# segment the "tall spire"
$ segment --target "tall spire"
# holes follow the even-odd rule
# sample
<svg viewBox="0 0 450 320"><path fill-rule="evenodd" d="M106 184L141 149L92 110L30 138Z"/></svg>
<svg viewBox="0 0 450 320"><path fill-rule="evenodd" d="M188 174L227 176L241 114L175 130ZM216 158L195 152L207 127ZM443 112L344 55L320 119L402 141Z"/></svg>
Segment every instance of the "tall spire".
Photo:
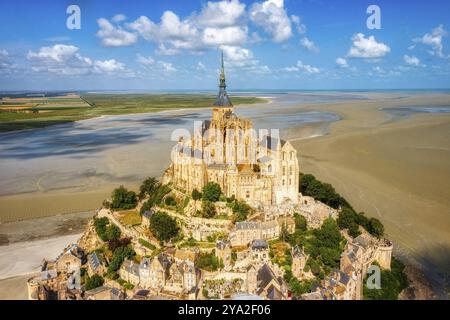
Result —
<svg viewBox="0 0 450 320"><path fill-rule="evenodd" d="M221 68L220 79L220 83L219 87L222 88L226 89L225 74L224 66L223 49L221 52Z"/></svg>
<svg viewBox="0 0 450 320"><path fill-rule="evenodd" d="M216 102L213 104L216 106L231 107L233 106L230 100L226 91L226 83L224 66L224 62L223 49L221 52L221 68L219 80L219 93L217 97Z"/></svg>

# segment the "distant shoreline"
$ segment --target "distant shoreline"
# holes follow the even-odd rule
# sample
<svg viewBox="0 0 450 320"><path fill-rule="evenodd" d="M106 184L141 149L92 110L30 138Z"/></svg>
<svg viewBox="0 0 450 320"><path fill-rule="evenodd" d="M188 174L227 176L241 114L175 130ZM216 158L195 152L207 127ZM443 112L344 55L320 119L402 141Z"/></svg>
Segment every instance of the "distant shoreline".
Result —
<svg viewBox="0 0 450 320"><path fill-rule="evenodd" d="M79 107L79 113L67 115L63 114L59 115L58 112L66 112L63 108L59 109L53 108L51 113L42 114L44 117L36 116L31 118L27 115L17 114L13 113L18 119L7 119L5 120L1 117L2 113L0 110L0 135L4 134L22 132L56 126L65 125L76 122L100 118L110 116L115 116L162 113L169 112L175 112L183 110L189 110L210 109L214 107L213 105L208 105L197 107L169 107L173 105L169 103L167 108L160 110L155 110L160 108L157 103L161 104L162 102L149 100L150 105L138 105L143 102L138 99L133 108L101 107L95 105L95 99L87 99L85 95L78 98L90 105L90 110L95 112L101 109L106 113L98 115L89 113L83 113L87 110ZM238 101L235 106L256 104L267 103L271 103L271 99L263 98L258 96L242 95L230 96ZM114 104L114 98L119 98L127 94L109 94ZM140 98L146 94L128 94L128 96L135 96L135 99ZM174 97L184 96L185 95L172 93L167 95ZM13 126L27 125L32 128L17 128ZM207 99L211 99L211 97L201 94L195 95ZM153 100L162 94L148 95ZM184 102L173 101L173 104L185 104ZM243 99L254 99L247 102L245 101L239 102ZM99 96L108 96L108 94L96 94ZM136 113L136 109L142 110Z"/></svg>

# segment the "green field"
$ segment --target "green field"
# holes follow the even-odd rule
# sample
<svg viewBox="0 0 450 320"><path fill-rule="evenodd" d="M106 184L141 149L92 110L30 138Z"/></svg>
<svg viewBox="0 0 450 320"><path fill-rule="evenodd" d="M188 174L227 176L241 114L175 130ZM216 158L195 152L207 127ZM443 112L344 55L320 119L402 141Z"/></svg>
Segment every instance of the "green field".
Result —
<svg viewBox="0 0 450 320"><path fill-rule="evenodd" d="M144 113L178 109L212 107L216 97L212 95L168 94L88 94L81 97L58 97L46 99L46 103L38 103L25 110L28 112L10 112L14 107L9 107L12 104L18 107L22 107L24 103L23 101L8 100L8 105L9 110L0 110L0 132L38 128L106 115L117 115L137 113ZM265 102L264 99L253 97L232 97L232 100L235 105Z"/></svg>

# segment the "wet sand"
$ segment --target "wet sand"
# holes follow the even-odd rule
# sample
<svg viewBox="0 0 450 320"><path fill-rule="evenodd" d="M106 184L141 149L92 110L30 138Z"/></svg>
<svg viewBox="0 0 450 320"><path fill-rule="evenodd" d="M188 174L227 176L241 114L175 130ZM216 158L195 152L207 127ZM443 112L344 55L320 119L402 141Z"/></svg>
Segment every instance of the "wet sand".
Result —
<svg viewBox="0 0 450 320"><path fill-rule="evenodd" d="M387 235L394 241L397 253L413 263L419 264L436 286L448 292L450 273L450 113L434 114L420 113L392 121L392 115L380 111L379 107L422 105L420 106L437 105L450 108L450 95L430 95L416 97L382 101L354 102L323 106L318 109L337 112L344 119L331 125L331 134L310 139L300 139L292 142L299 151L301 171L312 173L322 180L330 183L359 211L364 211L367 215L379 218L385 226Z"/></svg>
<svg viewBox="0 0 450 320"><path fill-rule="evenodd" d="M449 287L450 247L450 114L417 113L396 115L379 109L412 106L426 107L431 106L450 107L450 95L435 93L366 93L367 99L311 102L312 98L304 101L294 99L280 106L279 99L268 105L237 109L238 114L254 119L255 125L274 127L268 110L275 110L278 116L294 117L282 131L282 136L290 139L299 152L301 172L312 173L322 180L333 184L339 193L346 197L357 210L379 218L385 226L387 234L396 244L396 253L421 267L433 281L441 287ZM173 144L167 135L167 123L158 124L150 119L138 119L127 117L107 124L110 133L127 126L131 127L124 135L100 136L102 143L92 147L84 145L73 147L84 152L81 156L68 152L64 159L57 155L35 155L39 161L34 162L18 153L11 160L3 161L4 168L9 169L8 161L13 161L10 166L23 166L23 178L7 180L0 188L10 186L9 181L15 182L10 195L4 193L0 198L0 218L6 221L71 212L85 211L98 208L114 187L121 184L137 189L139 181L147 175L159 176L169 161L169 151ZM333 123L332 120L298 124L298 112L321 111L337 115L342 119ZM192 125L186 122L209 118L210 110L197 113L178 113L185 121L177 124L192 130ZM137 138L133 125L139 121L144 121L152 128L150 137L146 131ZM121 137L121 143L110 148L102 148L112 142L103 137L113 140ZM86 126L99 126L95 120L88 120L79 125ZM35 169L27 176L30 164ZM51 169L53 173L41 174ZM74 131L81 130L76 124ZM99 128L93 134L99 135ZM41 140L33 141L42 144ZM0 247L1 253L5 247Z"/></svg>
<svg viewBox="0 0 450 320"><path fill-rule="evenodd" d="M13 277L27 275L31 273L39 271L43 259L51 260L56 258L66 246L77 241L82 234L76 234L49 239L26 242L22 242L0 247L0 279L5 279Z"/></svg>
<svg viewBox="0 0 450 320"><path fill-rule="evenodd" d="M28 300L27 281L30 277L31 279L32 274L29 275L21 276L0 280L0 300Z"/></svg>

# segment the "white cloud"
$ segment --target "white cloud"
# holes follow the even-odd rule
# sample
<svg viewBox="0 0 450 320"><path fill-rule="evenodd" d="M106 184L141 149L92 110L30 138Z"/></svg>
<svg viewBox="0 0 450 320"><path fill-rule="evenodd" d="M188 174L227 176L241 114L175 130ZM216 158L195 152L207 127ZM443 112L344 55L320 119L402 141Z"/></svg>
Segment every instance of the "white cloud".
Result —
<svg viewBox="0 0 450 320"><path fill-rule="evenodd" d="M291 15L291 19L293 23L296 27L297 31L299 34L303 34L306 33L306 25L302 23L300 17L299 17L295 15Z"/></svg>
<svg viewBox="0 0 450 320"><path fill-rule="evenodd" d="M404 55L403 57L406 64L413 66L420 66L421 64L420 60L417 57L413 56Z"/></svg>
<svg viewBox="0 0 450 320"><path fill-rule="evenodd" d="M126 20L127 19L125 15L121 14L116 14L118 15L115 15L112 19L113 22L118 23L119 23Z"/></svg>
<svg viewBox="0 0 450 320"><path fill-rule="evenodd" d="M26 58L32 63L32 70L39 72L45 72L60 75L77 75L100 74L111 74L123 76L131 76L132 72L126 68L124 64L114 59L106 60L94 60L88 57L82 56L79 52L79 48L72 45L57 44L51 47L41 47L37 52L29 51Z"/></svg>
<svg viewBox="0 0 450 320"><path fill-rule="evenodd" d="M78 54L79 48L71 45L66 45L58 44L51 47L41 47L38 52L29 51L26 57L30 60L34 59L49 62L61 63L66 62L70 59L74 59L80 61L84 59Z"/></svg>
<svg viewBox="0 0 450 320"><path fill-rule="evenodd" d="M176 72L177 70L173 65L172 63L161 61L157 62L160 64L163 69L164 70L168 72Z"/></svg>
<svg viewBox="0 0 450 320"><path fill-rule="evenodd" d="M219 29L220 28L208 28L204 29L203 34L202 40L205 45L212 46L218 46L223 44L232 45L238 45L245 42L247 35L247 28L245 27L231 26L233 27L227 27Z"/></svg>
<svg viewBox="0 0 450 320"><path fill-rule="evenodd" d="M197 20L200 25L212 27L224 27L233 25L238 24L239 20L243 17L245 13L245 9L246 5L239 2L239 0L232 0L230 1L208 2L206 6L202 10Z"/></svg>
<svg viewBox="0 0 450 320"><path fill-rule="evenodd" d="M226 68L236 69L250 73L257 74L268 74L272 72L269 67L265 65L261 65L259 61L253 57L253 53L249 49L243 48L236 46L222 46L222 49L226 58L225 63Z"/></svg>
<svg viewBox="0 0 450 320"><path fill-rule="evenodd" d="M167 11L162 14L160 23L155 23L145 16L141 16L133 22L126 24L126 27L135 32L148 41L156 42L158 45L157 53L163 55L173 55L178 54L183 50L187 50L193 53L211 48L216 48L220 45L240 45L246 42L247 38L248 29L246 25L242 24L242 17L246 7L237 0L232 1L223 1L214 3L210 2L205 6L199 14L194 13L189 17L183 20L171 11Z"/></svg>
<svg viewBox="0 0 450 320"><path fill-rule="evenodd" d="M196 68L197 71L206 71L206 67L202 62L198 62Z"/></svg>
<svg viewBox="0 0 450 320"><path fill-rule="evenodd" d="M100 61L98 60L94 61L93 65L94 67L94 72L99 73L113 73L122 72L126 70L126 68L124 64L115 60L116 59L111 59L109 60Z"/></svg>
<svg viewBox="0 0 450 320"><path fill-rule="evenodd" d="M310 65L306 65L302 63L303 62L299 60L297 63L297 67L298 67L305 72L311 74L317 74L321 72L319 68L313 67Z"/></svg>
<svg viewBox="0 0 450 320"><path fill-rule="evenodd" d="M146 57L139 54L138 53L136 61L145 67L149 70L155 71L156 70L168 72L176 72L177 70L173 65L172 63L164 61L158 61L154 59L154 58L150 56Z"/></svg>
<svg viewBox="0 0 450 320"><path fill-rule="evenodd" d="M304 64L303 62L299 60L295 66L292 66L284 68L285 71L290 72L304 72L308 74L317 74L321 73L321 70L319 68L311 66L311 65Z"/></svg>
<svg viewBox="0 0 450 320"><path fill-rule="evenodd" d="M310 40L306 37L303 37L300 42L303 47L307 49L307 50L312 52L316 52L316 53L320 51L320 49L316 46L314 42Z"/></svg>
<svg viewBox="0 0 450 320"><path fill-rule="evenodd" d="M391 51L390 47L383 43L377 42L374 36L370 36L366 39L363 33L358 33L352 37L353 44L348 53L347 56L351 58L359 58L372 59L379 58L383 57Z"/></svg>
<svg viewBox="0 0 450 320"><path fill-rule="evenodd" d="M0 70L2 70L2 72L6 72L6 70L10 68L12 65L10 61L9 54L7 50L5 49L0 49Z"/></svg>
<svg viewBox="0 0 450 320"><path fill-rule="evenodd" d="M137 56L137 62L145 66L150 66L155 64L155 61L151 56L145 57L139 54Z"/></svg>
<svg viewBox="0 0 450 320"><path fill-rule="evenodd" d="M339 57L336 59L336 63L339 67L344 68L348 68L349 66L347 60L341 57Z"/></svg>
<svg viewBox="0 0 450 320"><path fill-rule="evenodd" d="M413 40L416 42L424 43L423 44L431 46L432 50L429 51L430 54L443 58L445 56L443 52L443 46L442 41L444 36L445 38L448 34L448 32L444 29L443 25L439 25L439 26L433 29L431 33L427 33L421 38Z"/></svg>
<svg viewBox="0 0 450 320"><path fill-rule="evenodd" d="M271 36L273 41L278 42L284 42L292 36L292 29L291 22L284 7L284 0L267 0L261 3L255 3L253 4L249 13L250 19L258 26Z"/></svg>
<svg viewBox="0 0 450 320"><path fill-rule="evenodd" d="M134 33L124 30L122 27L111 24L106 18L101 18L96 21L101 29L97 32L97 36L101 39L101 43L103 46L110 47L128 46L133 44L137 42L138 36Z"/></svg>

